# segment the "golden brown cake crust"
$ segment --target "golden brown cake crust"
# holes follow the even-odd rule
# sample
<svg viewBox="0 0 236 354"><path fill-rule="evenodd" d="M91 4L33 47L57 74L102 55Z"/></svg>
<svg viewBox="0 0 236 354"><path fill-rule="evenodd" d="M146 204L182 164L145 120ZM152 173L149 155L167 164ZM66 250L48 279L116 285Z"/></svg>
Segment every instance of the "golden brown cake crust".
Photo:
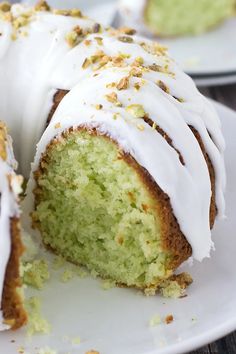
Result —
<svg viewBox="0 0 236 354"><path fill-rule="evenodd" d="M18 288L20 288L22 284L19 271L20 265L20 258L24 250L24 247L22 243L21 238L19 222L18 218L15 217L11 219L11 252L6 271L4 285L3 289L2 306L4 321L7 324L13 329L17 329L26 324L27 320L27 315L25 311L23 306L22 299L18 292Z"/></svg>
<svg viewBox="0 0 236 354"><path fill-rule="evenodd" d="M51 108L50 112L48 116L46 126L49 124L59 104L64 97L69 91L67 90L60 90L62 89L58 90L57 91L54 95L53 100L53 104Z"/></svg>

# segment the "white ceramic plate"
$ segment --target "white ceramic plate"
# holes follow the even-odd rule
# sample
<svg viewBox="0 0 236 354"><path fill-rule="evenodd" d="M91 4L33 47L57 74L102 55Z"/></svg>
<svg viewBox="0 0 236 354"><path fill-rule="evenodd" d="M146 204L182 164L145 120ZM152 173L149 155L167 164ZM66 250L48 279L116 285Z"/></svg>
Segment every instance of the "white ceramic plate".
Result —
<svg viewBox="0 0 236 354"><path fill-rule="evenodd" d="M147 297L135 290L114 288L106 291L101 288L101 281L89 278L84 279L76 278L65 284L58 281L58 275L54 274L43 291L28 291L27 296L34 294L42 298L43 313L52 325L52 333L48 335L37 335L27 340L25 329L15 332L8 332L0 333L0 353L16 354L19 347L24 346L26 353L38 354L37 348L47 346L56 349L58 354L84 354L87 350L95 349L103 354L177 354L192 350L214 340L236 329L236 278L235 269L236 239L235 235L236 225L236 153L236 141L235 137L236 125L236 113L219 104L214 104L220 115L227 144L226 157L226 162L228 181L226 193L227 211L227 219L218 223L214 229L213 234L216 249L211 258L201 263L195 263L191 268L185 267L192 275L195 283L188 289L188 296L182 299L168 300L159 296ZM149 327L149 321L156 313L164 317L169 314L174 315L174 322L168 325L162 324L155 327ZM81 338L81 345L72 345L70 338L79 337Z"/></svg>
<svg viewBox="0 0 236 354"><path fill-rule="evenodd" d="M169 46L171 54L180 64L185 71L191 74L198 75L207 74L205 75L214 74L224 74L234 72L236 75L236 17L223 23L222 25L211 31L199 36L189 37L184 37L173 39L165 39L164 42Z"/></svg>

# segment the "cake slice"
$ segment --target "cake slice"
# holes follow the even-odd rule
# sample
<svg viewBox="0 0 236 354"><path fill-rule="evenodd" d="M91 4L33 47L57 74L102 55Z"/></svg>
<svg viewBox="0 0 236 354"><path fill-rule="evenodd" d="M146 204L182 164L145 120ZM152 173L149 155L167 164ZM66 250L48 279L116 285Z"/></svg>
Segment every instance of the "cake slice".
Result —
<svg viewBox="0 0 236 354"><path fill-rule="evenodd" d="M11 138L8 136L5 124L0 121L0 190L1 194L0 223L0 306L0 331L8 328L17 329L27 322L27 316L23 306L23 301L21 292L20 265L20 258L24 250L21 238L21 234L19 220L20 213L19 204L19 194L21 191L21 186L22 180L21 176L17 176L14 171L17 166L13 155Z"/></svg>
<svg viewBox="0 0 236 354"><path fill-rule="evenodd" d="M235 14L235 0L180 0L141 0L135 1L125 0L121 0L120 5L121 21L128 25L138 29L142 32L150 33L161 37L170 37L190 35L199 35L209 30L213 29L227 19L231 17Z"/></svg>

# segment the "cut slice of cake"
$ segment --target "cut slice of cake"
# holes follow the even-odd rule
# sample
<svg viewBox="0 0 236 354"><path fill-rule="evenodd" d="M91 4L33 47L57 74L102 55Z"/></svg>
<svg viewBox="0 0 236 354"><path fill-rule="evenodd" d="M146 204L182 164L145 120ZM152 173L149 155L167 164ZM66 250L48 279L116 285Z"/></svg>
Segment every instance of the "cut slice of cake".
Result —
<svg viewBox="0 0 236 354"><path fill-rule="evenodd" d="M146 34L151 34L163 37L171 37L191 35L199 35L216 27L229 18L235 15L235 0L180 0L121 0L119 7L121 16L120 20L122 24L131 26Z"/></svg>
<svg viewBox="0 0 236 354"><path fill-rule="evenodd" d="M21 291L20 266L20 258L24 249L21 239L21 234L19 220L20 213L19 204L19 194L21 190L22 177L15 174L16 163L13 155L11 138L7 134L6 125L0 121L0 189L1 197L0 201L1 205L0 210L0 331L8 328L17 329L27 322L27 316L23 306L23 301Z"/></svg>

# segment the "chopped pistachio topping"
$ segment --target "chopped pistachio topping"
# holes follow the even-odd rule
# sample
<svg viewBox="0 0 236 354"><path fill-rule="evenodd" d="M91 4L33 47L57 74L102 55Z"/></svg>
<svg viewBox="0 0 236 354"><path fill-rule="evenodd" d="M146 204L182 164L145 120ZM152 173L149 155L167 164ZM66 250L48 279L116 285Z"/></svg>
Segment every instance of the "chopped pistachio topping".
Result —
<svg viewBox="0 0 236 354"><path fill-rule="evenodd" d="M107 83L106 88L112 88L116 87L116 83L114 82L108 84Z"/></svg>
<svg viewBox="0 0 236 354"><path fill-rule="evenodd" d="M149 326L152 327L156 326L160 324L161 324L162 320L161 322L161 318L160 315L156 315L152 317L149 322Z"/></svg>
<svg viewBox="0 0 236 354"><path fill-rule="evenodd" d="M124 58L120 55L112 57L112 62L115 66L120 67L122 67L124 64Z"/></svg>
<svg viewBox="0 0 236 354"><path fill-rule="evenodd" d="M162 46L159 44L155 42L149 43L145 42L141 42L140 45L144 50L150 54L151 54L159 56L165 56L167 52L167 47Z"/></svg>
<svg viewBox="0 0 236 354"><path fill-rule="evenodd" d="M142 77L143 73L142 69L141 69L137 67L133 67L130 71L130 73L129 71L130 76L138 77Z"/></svg>
<svg viewBox="0 0 236 354"><path fill-rule="evenodd" d="M102 104L99 104L95 105L95 107L97 110L101 110L103 107L103 105Z"/></svg>
<svg viewBox="0 0 236 354"><path fill-rule="evenodd" d="M40 0L35 6L35 10L38 11L50 11L51 9L47 2L43 0Z"/></svg>
<svg viewBox="0 0 236 354"><path fill-rule="evenodd" d="M168 87L162 80L158 80L157 83L158 86L165 92L169 94L170 92L169 88Z"/></svg>
<svg viewBox="0 0 236 354"><path fill-rule="evenodd" d="M130 105L126 107L126 111L134 117L137 118L143 118L146 114L146 113L142 105L138 104L133 104L131 105Z"/></svg>
<svg viewBox="0 0 236 354"><path fill-rule="evenodd" d="M99 33L102 29L101 25L99 23L95 23L92 29L92 33Z"/></svg>
<svg viewBox="0 0 236 354"><path fill-rule="evenodd" d="M140 83L136 82L134 85L135 91L139 91L141 87Z"/></svg>
<svg viewBox="0 0 236 354"><path fill-rule="evenodd" d="M120 36L119 35L118 40L125 43L133 43L133 38L128 36Z"/></svg>
<svg viewBox="0 0 236 354"><path fill-rule="evenodd" d="M123 90L128 89L129 85L129 77L125 77L123 78L117 83L116 88L119 90Z"/></svg>
<svg viewBox="0 0 236 354"><path fill-rule="evenodd" d="M5 161L7 158L6 143L6 139L7 131L6 127L3 122L0 121L0 157Z"/></svg>
<svg viewBox="0 0 236 354"><path fill-rule="evenodd" d="M119 32L122 33L126 34L127 35L134 35L136 32L136 30L128 27L121 27L120 29L119 27Z"/></svg>
<svg viewBox="0 0 236 354"><path fill-rule="evenodd" d="M87 32L82 30L82 28L78 25L74 27L72 31L66 34L66 40L71 47L73 47L80 43L85 36L86 36Z"/></svg>
<svg viewBox="0 0 236 354"><path fill-rule="evenodd" d="M94 38L97 42L98 45L102 45L103 43L103 38L101 37L94 37Z"/></svg>
<svg viewBox="0 0 236 354"><path fill-rule="evenodd" d="M78 34L74 31L72 31L66 34L66 40L70 47L73 47L77 45L78 43Z"/></svg>
<svg viewBox="0 0 236 354"><path fill-rule="evenodd" d="M86 39L85 41L84 39L84 43L86 46L90 46L92 42L91 40Z"/></svg>
<svg viewBox="0 0 236 354"><path fill-rule="evenodd" d="M90 59L93 64L99 62L103 61L105 57L105 61L107 61L108 60L109 62L109 58L103 51L99 50L100 51L95 52L95 54L90 57Z"/></svg>
<svg viewBox="0 0 236 354"><path fill-rule="evenodd" d="M118 101L118 98L117 93L113 92L109 94L108 94L105 96L108 101L114 104L118 107L121 107L122 106L121 102Z"/></svg>
<svg viewBox="0 0 236 354"><path fill-rule="evenodd" d="M124 53L120 53L119 56L124 59L128 59L132 56L130 54Z"/></svg>
<svg viewBox="0 0 236 354"><path fill-rule="evenodd" d="M17 29L21 28L22 27L27 26L31 20L32 12L26 12L28 13L23 13L23 14L13 19L12 23L14 28Z"/></svg>
<svg viewBox="0 0 236 354"><path fill-rule="evenodd" d="M144 131L145 128L144 127L142 124L138 124L137 127L140 131Z"/></svg>
<svg viewBox="0 0 236 354"><path fill-rule="evenodd" d="M82 28L78 25L74 27L73 30L73 31L77 33L78 36L83 35L83 31Z"/></svg>
<svg viewBox="0 0 236 354"><path fill-rule="evenodd" d="M161 66L154 63L153 64L148 66L148 70L149 69L156 72L162 72L162 67Z"/></svg>
<svg viewBox="0 0 236 354"><path fill-rule="evenodd" d="M144 63L144 59L143 58L139 56L138 58L137 56L132 64L132 66L142 66Z"/></svg>
<svg viewBox="0 0 236 354"><path fill-rule="evenodd" d="M83 17L82 12L78 9L65 10L61 9L54 9L53 12L54 14L66 16L78 17L79 18Z"/></svg>
<svg viewBox="0 0 236 354"><path fill-rule="evenodd" d="M0 11L5 12L9 12L11 9L11 4L8 2L4 2L6 1L0 3Z"/></svg>
<svg viewBox="0 0 236 354"><path fill-rule="evenodd" d="M91 64L91 62L89 58L86 58L83 63L82 66L83 69L87 69Z"/></svg>

